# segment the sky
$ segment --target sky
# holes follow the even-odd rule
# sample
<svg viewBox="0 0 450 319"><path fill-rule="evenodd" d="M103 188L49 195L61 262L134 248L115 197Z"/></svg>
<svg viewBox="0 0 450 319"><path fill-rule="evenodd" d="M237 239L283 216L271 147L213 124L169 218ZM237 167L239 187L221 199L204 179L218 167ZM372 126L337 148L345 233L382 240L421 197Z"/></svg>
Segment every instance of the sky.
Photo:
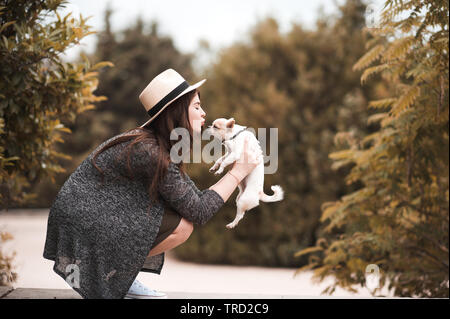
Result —
<svg viewBox="0 0 450 319"><path fill-rule="evenodd" d="M278 21L281 32L289 32L292 23L298 23L307 28L313 28L320 8L327 14L337 13L337 4L342 4L346 0L194 0L190 1L174 0L71 0L65 12L72 11L77 17L80 12L84 17L91 16L87 24L92 25L92 30L99 31L104 28L104 12L107 5L111 6L114 12L111 18L113 32L122 30L134 24L139 14L149 26L151 21L158 21L159 34L171 36L177 49L185 53L196 53L199 41L203 39L208 41L212 52L216 52L236 41L244 39L250 28L260 20L270 15ZM82 48L88 52L92 52L95 46L96 40L96 35L90 35L82 40ZM79 54L80 48L69 49L66 55L66 59L72 59ZM366 3L380 4L381 0L367 0Z"/></svg>

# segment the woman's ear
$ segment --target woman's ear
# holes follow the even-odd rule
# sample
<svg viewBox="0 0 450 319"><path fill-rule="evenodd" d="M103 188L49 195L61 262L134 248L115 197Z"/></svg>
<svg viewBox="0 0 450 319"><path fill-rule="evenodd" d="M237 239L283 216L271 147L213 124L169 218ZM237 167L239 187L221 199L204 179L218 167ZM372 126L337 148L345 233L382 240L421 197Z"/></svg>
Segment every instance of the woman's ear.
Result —
<svg viewBox="0 0 450 319"><path fill-rule="evenodd" d="M227 122L227 123L226 127L229 128L233 128L233 127L235 123L235 122L234 118L230 118Z"/></svg>

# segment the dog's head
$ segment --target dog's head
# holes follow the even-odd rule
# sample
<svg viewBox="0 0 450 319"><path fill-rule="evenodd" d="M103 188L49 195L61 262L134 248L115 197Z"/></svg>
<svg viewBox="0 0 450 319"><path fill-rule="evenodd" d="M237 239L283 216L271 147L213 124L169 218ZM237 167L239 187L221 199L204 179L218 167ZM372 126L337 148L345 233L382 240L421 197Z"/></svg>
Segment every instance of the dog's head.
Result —
<svg viewBox="0 0 450 319"><path fill-rule="evenodd" d="M234 118L227 119L223 118L218 118L212 122L212 125L208 127L209 132L216 138L222 141L227 140L232 134L233 129L235 122Z"/></svg>

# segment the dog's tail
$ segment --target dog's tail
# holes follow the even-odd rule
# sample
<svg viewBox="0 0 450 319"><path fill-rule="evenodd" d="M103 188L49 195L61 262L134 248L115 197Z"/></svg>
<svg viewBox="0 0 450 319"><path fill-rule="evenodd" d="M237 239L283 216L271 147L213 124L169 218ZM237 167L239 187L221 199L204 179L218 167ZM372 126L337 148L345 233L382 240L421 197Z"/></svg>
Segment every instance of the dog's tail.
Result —
<svg viewBox="0 0 450 319"><path fill-rule="evenodd" d="M274 194L270 196L264 193L264 191L261 191L260 194L260 200L264 202L274 202L283 200L284 196L284 192L281 187L282 186L276 185L272 186L271 187L271 188L274 193Z"/></svg>

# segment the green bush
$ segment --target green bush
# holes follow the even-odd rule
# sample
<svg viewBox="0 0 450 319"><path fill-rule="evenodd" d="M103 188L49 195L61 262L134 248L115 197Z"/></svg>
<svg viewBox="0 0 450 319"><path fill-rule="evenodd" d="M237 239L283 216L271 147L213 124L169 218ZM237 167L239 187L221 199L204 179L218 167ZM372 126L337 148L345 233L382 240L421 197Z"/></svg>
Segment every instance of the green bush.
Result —
<svg viewBox="0 0 450 319"><path fill-rule="evenodd" d="M69 157L55 150L55 144L63 141L61 132L71 132L61 121L73 121L79 113L94 107L93 103L105 99L93 94L97 86L97 70L109 63L103 62L92 66L87 59L82 63L64 63L61 59L61 55L69 47L79 43L82 38L91 33L82 16L78 20L69 14L64 17L59 16L58 9L65 5L65 1L52 0L44 1L14 1L0 0L0 120L4 125L0 141L1 158L0 175L1 206L7 207L13 204L28 202L36 196L27 190L31 183L48 177L54 181L54 174L65 171L56 160Z"/></svg>

